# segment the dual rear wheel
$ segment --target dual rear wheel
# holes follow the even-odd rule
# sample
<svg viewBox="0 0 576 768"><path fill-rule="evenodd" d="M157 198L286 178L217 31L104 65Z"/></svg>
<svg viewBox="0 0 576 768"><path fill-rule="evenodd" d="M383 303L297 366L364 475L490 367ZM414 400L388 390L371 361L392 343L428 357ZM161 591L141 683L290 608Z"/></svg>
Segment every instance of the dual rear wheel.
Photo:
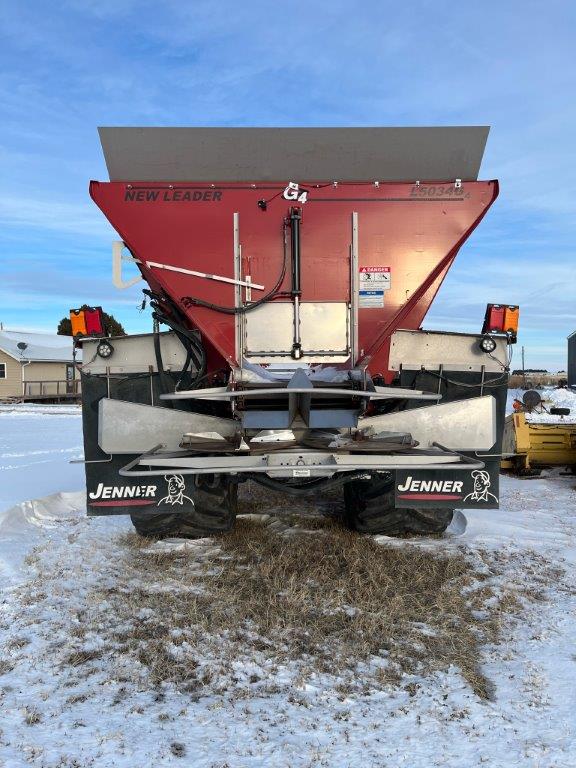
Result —
<svg viewBox="0 0 576 768"><path fill-rule="evenodd" d="M382 534L392 536L408 534L423 535L444 533L453 518L453 510L446 508L395 508L393 482L388 479L354 480L344 485L344 522L348 528L363 534ZM169 536L191 538L203 537L227 532L233 528L237 510L237 485L223 475L198 475L196 479L193 495L194 505L183 512L151 514L132 513L131 518L137 532L144 537L162 537Z"/></svg>
<svg viewBox="0 0 576 768"><path fill-rule="evenodd" d="M348 528L364 534L397 536L407 534L425 535L443 533L453 519L453 510L449 508L395 508L394 489L393 481L389 479L383 480L374 479L351 481L344 486L344 498L345 504L344 521Z"/></svg>

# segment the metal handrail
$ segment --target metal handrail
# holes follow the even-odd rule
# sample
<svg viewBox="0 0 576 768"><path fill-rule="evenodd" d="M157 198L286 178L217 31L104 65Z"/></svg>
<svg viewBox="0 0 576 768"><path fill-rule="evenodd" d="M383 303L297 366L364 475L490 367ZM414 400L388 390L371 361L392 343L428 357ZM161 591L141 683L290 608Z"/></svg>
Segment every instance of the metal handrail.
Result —
<svg viewBox="0 0 576 768"><path fill-rule="evenodd" d="M23 396L45 396L78 395L80 392L81 380L77 379L70 380L66 379L56 379L54 380L27 380L23 382Z"/></svg>

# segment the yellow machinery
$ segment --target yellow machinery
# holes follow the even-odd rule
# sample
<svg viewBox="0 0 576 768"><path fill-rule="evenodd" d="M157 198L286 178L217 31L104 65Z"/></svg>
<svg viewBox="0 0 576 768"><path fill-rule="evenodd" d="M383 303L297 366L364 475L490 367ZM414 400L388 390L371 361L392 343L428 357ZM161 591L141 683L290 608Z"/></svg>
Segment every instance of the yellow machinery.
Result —
<svg viewBox="0 0 576 768"><path fill-rule="evenodd" d="M535 471L546 467L567 467L576 473L576 423L564 422L561 417L569 410L552 408L550 414L559 416L558 421L554 422L538 423L527 421L525 411L519 411L507 416L505 422L502 451L505 457L501 464L501 469L520 474L531 474Z"/></svg>

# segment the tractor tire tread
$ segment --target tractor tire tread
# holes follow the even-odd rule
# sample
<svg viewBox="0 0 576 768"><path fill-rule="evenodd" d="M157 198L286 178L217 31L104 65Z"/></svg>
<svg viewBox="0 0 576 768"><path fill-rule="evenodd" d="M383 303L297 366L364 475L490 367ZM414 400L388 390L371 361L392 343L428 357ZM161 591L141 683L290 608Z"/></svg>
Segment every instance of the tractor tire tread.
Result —
<svg viewBox="0 0 576 768"><path fill-rule="evenodd" d="M386 486L379 485L378 489L382 491L376 495L373 491L371 482L361 481L352 481L344 487L345 505L345 524L351 529L363 534L398 536L409 534L426 535L442 533L446 530L452 520L453 512L452 508L395 508L392 482Z"/></svg>

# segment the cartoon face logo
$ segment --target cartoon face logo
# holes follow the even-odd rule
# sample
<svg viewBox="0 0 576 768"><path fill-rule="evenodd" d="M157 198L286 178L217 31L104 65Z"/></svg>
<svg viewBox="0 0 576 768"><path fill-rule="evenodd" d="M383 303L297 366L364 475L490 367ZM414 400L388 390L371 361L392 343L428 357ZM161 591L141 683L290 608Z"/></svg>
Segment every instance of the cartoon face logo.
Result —
<svg viewBox="0 0 576 768"><path fill-rule="evenodd" d="M474 490L466 496L463 501L487 502L492 501L498 503L497 497L488 490L491 485L490 474L485 470L474 470L471 474L474 481Z"/></svg>
<svg viewBox="0 0 576 768"><path fill-rule="evenodd" d="M184 494L186 488L183 476L174 474L176 475L165 475L164 478L168 484L168 491L167 495L159 501L158 506L163 504L176 505L182 505L186 502L193 504L193 500Z"/></svg>

